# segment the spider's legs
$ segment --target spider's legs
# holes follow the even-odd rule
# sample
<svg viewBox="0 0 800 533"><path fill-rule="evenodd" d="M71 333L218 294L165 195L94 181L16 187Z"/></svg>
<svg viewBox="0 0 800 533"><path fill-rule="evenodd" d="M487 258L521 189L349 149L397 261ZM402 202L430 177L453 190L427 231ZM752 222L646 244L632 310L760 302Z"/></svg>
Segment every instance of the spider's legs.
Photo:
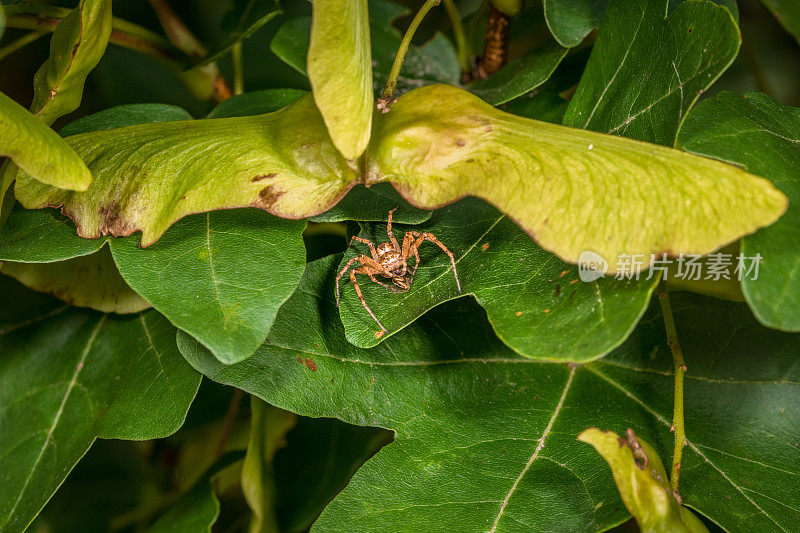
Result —
<svg viewBox="0 0 800 533"><path fill-rule="evenodd" d="M338 274L336 278L336 299L337 307L339 306L340 292L339 286L339 282L344 273L349 269L353 262L364 256L359 256L352 258L347 262L343 268Z"/></svg>
<svg viewBox="0 0 800 533"><path fill-rule="evenodd" d="M449 256L453 269L453 270L459 293L461 290L460 283L457 275L455 259L453 253L432 234L427 232L421 234L417 239L414 244L411 245L415 251L425 240L429 241L437 245Z"/></svg>
<svg viewBox="0 0 800 533"><path fill-rule="evenodd" d="M395 250L400 251L400 246L397 240L392 231L392 220L393 212L398 208L395 208L389 211L387 226L387 233L390 240Z"/></svg>
<svg viewBox="0 0 800 533"><path fill-rule="evenodd" d="M369 247L372 258L376 261L378 260L377 253L373 242L372 242L367 239L357 236L353 236L350 242L350 246L352 246L353 242L360 242L367 245Z"/></svg>
<svg viewBox="0 0 800 533"><path fill-rule="evenodd" d="M358 297L363 306L368 312L370 315L381 328L383 331L387 331L386 329L380 322L369 307L364 299L360 288L357 282L356 278L356 274L368 274L372 279L373 275L369 271L368 267L360 267L350 271L350 279L356 291Z"/></svg>
<svg viewBox="0 0 800 533"><path fill-rule="evenodd" d="M414 244L416 238L420 236L420 233L416 231L409 231L404 235L402 251L402 256L404 261L407 261L410 255L413 254L416 261L414 266L409 273L409 285L411 285L412 281L420 260L417 248Z"/></svg>

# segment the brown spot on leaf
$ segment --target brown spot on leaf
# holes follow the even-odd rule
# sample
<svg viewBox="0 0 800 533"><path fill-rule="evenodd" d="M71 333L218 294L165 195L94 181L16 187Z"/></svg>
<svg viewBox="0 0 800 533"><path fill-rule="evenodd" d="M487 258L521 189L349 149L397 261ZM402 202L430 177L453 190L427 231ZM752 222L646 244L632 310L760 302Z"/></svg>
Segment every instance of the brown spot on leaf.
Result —
<svg viewBox="0 0 800 533"><path fill-rule="evenodd" d="M317 370L317 366L315 362L311 359L310 358L306 358L303 362L308 369L312 371L316 371Z"/></svg>
<svg viewBox="0 0 800 533"><path fill-rule="evenodd" d="M560 285L556 285L556 287L553 294L554 298L556 298L561 294L561 290Z"/></svg>
<svg viewBox="0 0 800 533"><path fill-rule="evenodd" d="M273 185L266 186L258 193L258 197L253 204L256 207L263 209L269 209L283 196L284 192Z"/></svg>
<svg viewBox="0 0 800 533"><path fill-rule="evenodd" d="M647 455L644 451L635 434L632 428L628 428L626 431L626 437L625 444L631 449L636 466L641 470L645 470L649 464L649 459Z"/></svg>
<svg viewBox="0 0 800 533"><path fill-rule="evenodd" d="M117 237L130 235L135 229L130 227L121 214L119 204L113 202L106 206L101 206L98 211L103 220L100 230L101 235L109 235Z"/></svg>
<svg viewBox="0 0 800 533"><path fill-rule="evenodd" d="M271 174L253 176L250 181L254 183L257 182L269 179L274 179L279 174L275 173L269 173Z"/></svg>
<svg viewBox="0 0 800 533"><path fill-rule="evenodd" d="M381 338L385 333L385 331L384 330L380 330L375 332L375 337L377 338Z"/></svg>
<svg viewBox="0 0 800 533"><path fill-rule="evenodd" d="M456 141L456 145L460 147L466 146L464 145L466 144L465 141L463 139L457 139Z"/></svg>
<svg viewBox="0 0 800 533"><path fill-rule="evenodd" d="M490 247L490 243L486 242L488 243L483 244L481 247L482 250L485 251Z"/></svg>

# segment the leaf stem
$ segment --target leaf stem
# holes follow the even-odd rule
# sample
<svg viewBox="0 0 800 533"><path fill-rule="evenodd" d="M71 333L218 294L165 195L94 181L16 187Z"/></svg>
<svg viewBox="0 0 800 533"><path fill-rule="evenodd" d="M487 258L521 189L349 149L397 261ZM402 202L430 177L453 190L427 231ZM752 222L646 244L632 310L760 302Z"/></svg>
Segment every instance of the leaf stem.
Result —
<svg viewBox="0 0 800 533"><path fill-rule="evenodd" d="M380 99L386 102L393 100L395 91L401 68L411 42L416 31L424 17L432 8L440 3L440 0L426 0L412 21L401 41L393 63L390 72L386 85Z"/></svg>
<svg viewBox="0 0 800 533"><path fill-rule="evenodd" d="M457 50L457 55L462 75L469 75L471 72L471 56L467 41L463 24L457 8L453 0L444 0L444 6L448 15L453 33Z"/></svg>
<svg viewBox="0 0 800 533"><path fill-rule="evenodd" d="M233 94L238 95L244 93L243 57L242 59L242 43L240 40L231 47L231 57L233 65Z"/></svg>
<svg viewBox="0 0 800 533"><path fill-rule="evenodd" d="M678 491L682 454L685 443L684 398L684 377L687 369L677 334L666 284L662 277L659 287L658 297L660 303L667 336L667 341L672 353L674 368L674 399L672 428L675 434L675 442L670 480L672 489L677 497Z"/></svg>
<svg viewBox="0 0 800 533"><path fill-rule="evenodd" d="M48 32L37 31L33 31L11 42L2 48L0 48L0 60L11 54L21 48L33 42Z"/></svg>
<svg viewBox="0 0 800 533"><path fill-rule="evenodd" d="M222 426L216 447L214 456L215 460L219 459L222 455L233 428L233 425L238 414L244 392L238 388L234 388L234 391L230 400L224 421L223 422Z"/></svg>

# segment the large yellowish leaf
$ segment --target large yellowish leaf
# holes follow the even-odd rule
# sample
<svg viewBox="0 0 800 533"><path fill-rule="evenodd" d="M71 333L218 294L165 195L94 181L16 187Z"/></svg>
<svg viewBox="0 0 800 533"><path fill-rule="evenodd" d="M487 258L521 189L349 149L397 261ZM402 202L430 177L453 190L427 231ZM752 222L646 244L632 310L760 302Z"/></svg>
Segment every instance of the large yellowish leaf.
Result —
<svg viewBox="0 0 800 533"><path fill-rule="evenodd" d="M372 117L373 101L371 55L367 0L314 0L313 7L311 35L308 53L308 75L313 91L315 100L335 145L347 159L356 159L365 151L369 140Z"/></svg>
<svg viewBox="0 0 800 533"><path fill-rule="evenodd" d="M609 464L621 497L626 507L636 519L642 533L708 533L707 529L693 513L682 506L673 494L662 462L656 451L646 442L636 436L632 429L628 429L625 439L610 431L604 431L593 427L585 430L578 436L578 440L592 445Z"/></svg>
<svg viewBox="0 0 800 533"><path fill-rule="evenodd" d="M0 156L7 156L24 171L34 178L44 183L58 187L80 190L86 190L91 182L92 176L85 164L63 139L45 124L4 94L0 93Z"/></svg>
<svg viewBox="0 0 800 533"><path fill-rule="evenodd" d="M283 110L266 115L146 124L69 136L66 140L90 165L96 181L88 192L74 193L44 186L25 176L18 177L15 193L23 207L63 206L63 211L74 220L81 236L93 238L102 235L125 236L141 229L143 247L153 243L174 222L191 213L234 207L255 206L286 218L300 218L324 211L336 202L356 179L354 171L332 144L312 99L309 95Z"/></svg>
<svg viewBox="0 0 800 533"><path fill-rule="evenodd" d="M444 85L422 87L401 97L389 113L377 119L366 163L368 183L392 181L404 197L419 208L435 208L467 195L479 196L495 205L527 231L540 245L568 261L577 262L583 251L592 251L606 259L609 272L625 268L625 255L644 254L636 260L646 267L652 254L704 254L774 221L787 210L787 198L769 182L732 166L658 145L526 119L499 111L464 90Z"/></svg>
<svg viewBox="0 0 800 533"><path fill-rule="evenodd" d="M654 252L704 254L776 220L786 210L787 198L769 182L730 165L657 145L522 118L495 109L467 91L446 85L431 85L406 93L386 115L378 115L364 161L347 161L334 146L310 95L282 110L264 115L139 125L72 136L66 140L88 163L96 180L87 192L61 191L23 176L18 179L15 194L25 208L59 207L76 222L81 237L122 236L143 230L142 246L150 245L174 222L191 213L251 205L285 218L304 218L331 208L354 183L391 181L407 200L422 208L434 208L468 195L484 198L513 219L542 246L567 261L578 262L582 251L592 251L606 258L608 272L624 268L624 254L639 255L636 260L644 268Z"/></svg>

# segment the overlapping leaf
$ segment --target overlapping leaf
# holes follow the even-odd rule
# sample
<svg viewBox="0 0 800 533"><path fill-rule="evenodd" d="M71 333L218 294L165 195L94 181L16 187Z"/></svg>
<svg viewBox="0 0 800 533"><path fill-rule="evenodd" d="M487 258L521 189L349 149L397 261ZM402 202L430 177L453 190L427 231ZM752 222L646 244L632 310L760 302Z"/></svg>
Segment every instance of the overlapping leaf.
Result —
<svg viewBox="0 0 800 533"><path fill-rule="evenodd" d="M608 427L620 432L631 426L665 458L673 446L669 419L672 406L671 360L657 306L625 345L601 361L573 366L537 362L516 356L497 339L468 298L442 305L376 348L365 350L350 346L338 321L332 294L336 259L328 258L310 264L300 288L281 310L269 340L250 360L226 367L186 335L179 335L179 348L191 364L216 381L240 387L279 407L308 416L334 416L348 422L394 429L397 438L363 466L314 526L317 531L371 531L376 529L446 531L469 528L486 531L548 530L600 531L628 518L601 457L575 437L588 426ZM684 501L730 531L789 531L798 520L798 495L791 489L800 469L795 447L800 381L795 363L800 337L765 329L754 322L746 305L725 303L694 295L676 295L673 307L687 363L686 406L688 444L683 460L681 492ZM743 409L740 398L758 396L757 409Z"/></svg>
<svg viewBox="0 0 800 533"><path fill-rule="evenodd" d="M394 226L397 239L402 241L403 231L431 232L454 253L462 291L458 292L449 258L434 243L426 243L420 247L421 262L409 292L397 294L371 282L366 276L358 276L358 282L370 307L391 335L411 323L435 305L468 294L474 295L487 313L496 333L508 345L521 355L546 360L587 361L605 354L624 340L646 308L656 280L644 274L641 281L606 278L587 283L580 280L577 267L567 264L540 248L509 219L487 204L475 199L467 199L436 211L429 223L412 227ZM380 328L362 306L346 275L341 282L342 294L340 310L348 341L360 347L372 347L387 338L375 336ZM377 243L388 241L385 223L364 227L360 235ZM365 245L357 244L349 249L340 266L355 255L370 252ZM408 263L411 268L415 263L413 256Z"/></svg>
<svg viewBox="0 0 800 533"><path fill-rule="evenodd" d="M604 258L611 273L617 270L623 255L641 254L646 267L652 254L706 253L774 221L786 210L786 197L766 180L751 175L735 167L668 148L521 118L503 113L463 90L443 85L423 87L401 97L389 113L378 118L367 160L367 182L391 181L414 206L435 208L466 195L478 196L494 204L536 239L537 243L569 262L577 262L582 252L591 250Z"/></svg>
<svg viewBox="0 0 800 533"><path fill-rule="evenodd" d="M0 155L8 157L32 178L56 187L80 190L86 190L93 179L83 160L54 131L4 94L0 93ZM0 196L4 196L5 186L0 192ZM4 167L6 173L11 170Z"/></svg>
<svg viewBox="0 0 800 533"><path fill-rule="evenodd" d="M800 226L800 109L779 104L767 96L759 93L752 93L742 96L731 93L723 93L717 97L704 101L687 118L678 140L686 150L738 164L751 171L770 178L789 198L789 210L777 223L743 239L740 253L747 258L763 257L756 274L742 276L742 290L757 317L766 325L790 331L800 331L800 313L795 312L800 303L800 247L797 237Z"/></svg>
<svg viewBox="0 0 800 533"><path fill-rule="evenodd" d="M667 16L667 0L609 0L591 57L564 119L565 125L622 135L669 146L673 145L681 121L701 93L723 72L736 56L740 43L739 30L728 9L706 0L682 2Z"/></svg>
<svg viewBox="0 0 800 533"><path fill-rule="evenodd" d="M398 80L398 91L402 92L427 84L438 82L457 84L460 79L457 57L452 43L441 34L437 34L433 39L421 46L411 46L404 60ZM409 13L408 9L399 4L377 0L371 0L369 4L370 29L373 78L373 88L379 92L387 80L390 69L402 37L398 30L392 26L394 20ZM302 17L288 21L282 25L271 43L271 50L285 62L303 74L306 74L306 59L311 23L310 17Z"/></svg>
<svg viewBox="0 0 800 533"><path fill-rule="evenodd" d="M141 440L167 436L179 428L200 383L200 376L187 365L175 347L175 328L155 312L120 318L67 306L47 296L32 292L6 277L0 277L0 289L7 299L0 312L0 345L3 356L0 360L0 466L4 480L0 488L0 529L14 531L25 528L97 437Z"/></svg>
<svg viewBox="0 0 800 533"><path fill-rule="evenodd" d="M599 25L607 0L544 0L544 11L548 27L557 41L565 47L572 47L578 45L589 32Z"/></svg>
<svg viewBox="0 0 800 533"><path fill-rule="evenodd" d="M173 223L188 214L232 207L255 206L287 218L297 218L325 211L344 194L354 179L354 172L334 147L311 97L307 96L283 110L265 115L147 124L71 136L66 140L90 165L96 183L85 193L71 194L38 185L25 175L17 179L16 196L26 209L59 205L74 220L81 236L93 238L101 235L126 236L140 229L143 234L142 245L149 246Z"/></svg>
<svg viewBox="0 0 800 533"><path fill-rule="evenodd" d="M314 100L323 118L333 143L348 160L355 160L364 152L369 141L373 111L372 65L367 0L318 0L313 3L312 27L308 51L308 76L313 92Z"/></svg>

